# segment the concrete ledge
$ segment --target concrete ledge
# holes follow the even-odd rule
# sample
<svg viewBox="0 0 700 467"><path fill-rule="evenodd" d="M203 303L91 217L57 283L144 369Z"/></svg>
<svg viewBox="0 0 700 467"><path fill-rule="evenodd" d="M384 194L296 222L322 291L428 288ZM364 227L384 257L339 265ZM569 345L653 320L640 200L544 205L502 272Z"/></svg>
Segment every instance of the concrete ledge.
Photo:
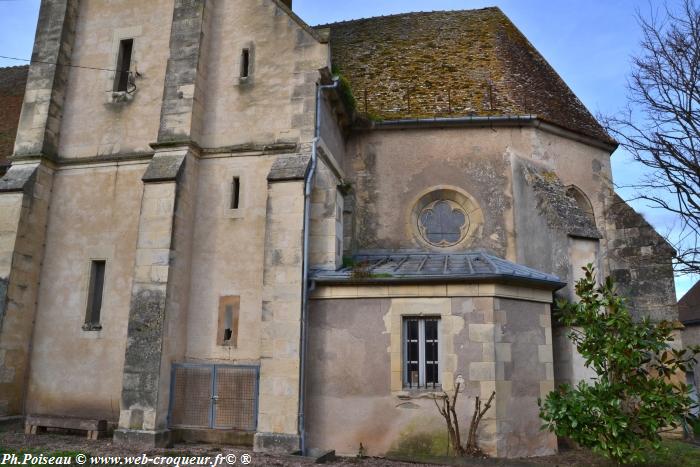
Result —
<svg viewBox="0 0 700 467"><path fill-rule="evenodd" d="M178 178L184 166L185 156L184 154L156 154L152 159L142 178L143 183L149 183L172 181L176 181Z"/></svg>
<svg viewBox="0 0 700 467"><path fill-rule="evenodd" d="M283 155L278 157L273 164L268 175L268 181L278 181L301 180L305 178L310 162L310 155L295 155Z"/></svg>
<svg viewBox="0 0 700 467"><path fill-rule="evenodd" d="M24 417L20 415L15 416L0 416L0 428L4 427L15 426L20 427L23 423Z"/></svg>
<svg viewBox="0 0 700 467"><path fill-rule="evenodd" d="M332 462L336 459L336 455L335 450L327 450L311 448L312 449L307 449L306 455L302 455L301 451L296 452L291 456L287 456L291 460L300 460L309 461L317 464L321 464L325 463Z"/></svg>
<svg viewBox="0 0 700 467"><path fill-rule="evenodd" d="M233 430L202 429L188 428L176 428L172 430L171 438L173 442L183 442L213 444L221 444L245 447L253 447L255 433Z"/></svg>
<svg viewBox="0 0 700 467"><path fill-rule="evenodd" d="M156 431L143 431L135 430L119 429L114 432L113 440L115 445L126 445L124 444L136 445L151 448L169 447L172 443L172 438L170 430Z"/></svg>
<svg viewBox="0 0 700 467"><path fill-rule="evenodd" d="M360 298L412 298L459 297L496 297L535 302L552 303L553 299L552 292L548 290L490 283L476 284L417 284L395 285L391 284L361 285L326 285L317 283L316 287L311 294L311 300L351 299Z"/></svg>
<svg viewBox="0 0 700 467"><path fill-rule="evenodd" d="M300 436L295 434L271 433L256 433L254 437L254 452L265 452L285 454L289 454L299 450L300 442Z"/></svg>
<svg viewBox="0 0 700 467"><path fill-rule="evenodd" d="M38 164L28 164L26 165L17 165L11 166L5 175L0 180L0 193L15 192L22 192L31 188L36 178L36 173L38 168Z"/></svg>

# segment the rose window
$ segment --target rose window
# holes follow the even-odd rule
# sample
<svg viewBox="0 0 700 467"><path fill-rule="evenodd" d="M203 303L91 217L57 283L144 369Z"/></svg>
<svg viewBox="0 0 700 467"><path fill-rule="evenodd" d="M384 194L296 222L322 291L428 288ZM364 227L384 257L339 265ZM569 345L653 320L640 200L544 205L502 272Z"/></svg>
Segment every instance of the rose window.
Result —
<svg viewBox="0 0 700 467"><path fill-rule="evenodd" d="M467 214L459 204L449 200L438 200L425 207L420 214L419 219L419 227L421 234L426 241L433 245L442 247L455 245L463 240L469 229L469 218Z"/></svg>

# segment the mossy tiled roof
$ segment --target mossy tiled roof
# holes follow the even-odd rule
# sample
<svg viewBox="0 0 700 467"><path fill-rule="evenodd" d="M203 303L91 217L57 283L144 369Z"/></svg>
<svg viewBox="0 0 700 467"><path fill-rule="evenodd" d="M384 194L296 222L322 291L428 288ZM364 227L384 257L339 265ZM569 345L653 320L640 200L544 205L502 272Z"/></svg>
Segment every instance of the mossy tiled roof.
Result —
<svg viewBox="0 0 700 467"><path fill-rule="evenodd" d="M610 137L554 70L498 7L475 10L450 11L402 14L336 23L316 27L330 30L333 67L348 79L357 102L357 110L386 120L459 116L535 115L544 120L574 131L611 143Z"/></svg>
<svg viewBox="0 0 700 467"><path fill-rule="evenodd" d="M0 68L0 173L2 173L3 168L7 163L7 159L12 153L19 120L27 78L29 66L19 66L17 67L4 67Z"/></svg>

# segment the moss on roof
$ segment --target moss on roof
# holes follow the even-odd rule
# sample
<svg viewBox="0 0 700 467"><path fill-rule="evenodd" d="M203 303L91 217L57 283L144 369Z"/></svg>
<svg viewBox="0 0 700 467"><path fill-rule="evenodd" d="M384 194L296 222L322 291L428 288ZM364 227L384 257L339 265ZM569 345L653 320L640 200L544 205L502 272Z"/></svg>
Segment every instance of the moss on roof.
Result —
<svg viewBox="0 0 700 467"><path fill-rule="evenodd" d="M25 89L29 67L28 65L21 65L23 66L4 67L0 67L0 95L7 96L23 96Z"/></svg>
<svg viewBox="0 0 700 467"><path fill-rule="evenodd" d="M493 7L475 10L411 13L342 22L316 27L320 29L329 29L333 64L351 83L359 111L383 119L398 119L460 116L533 115L560 126L610 143L614 142L601 126L559 76L500 9Z"/></svg>
<svg viewBox="0 0 700 467"><path fill-rule="evenodd" d="M0 176L2 173L3 167L7 165L7 159L12 153L19 120L29 67L27 66L20 66L16 67L6 67L0 68Z"/></svg>

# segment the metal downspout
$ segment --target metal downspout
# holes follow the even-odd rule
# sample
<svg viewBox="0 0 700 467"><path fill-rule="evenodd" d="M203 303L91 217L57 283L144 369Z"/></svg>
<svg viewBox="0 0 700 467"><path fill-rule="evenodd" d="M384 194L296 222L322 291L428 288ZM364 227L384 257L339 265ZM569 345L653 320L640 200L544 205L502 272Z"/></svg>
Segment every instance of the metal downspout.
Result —
<svg viewBox="0 0 700 467"><path fill-rule="evenodd" d="M304 199L303 239L302 290L300 352L299 410L298 417L298 429L300 436L300 450L302 456L306 454L305 423L305 393L307 341L308 299L311 289L309 282L309 236L311 195L313 186L313 181L317 167L318 153L318 142L320 138L321 96L323 90L337 88L339 80L334 77L332 85L317 85L316 92L316 107L314 137L312 144L311 162L305 178Z"/></svg>

